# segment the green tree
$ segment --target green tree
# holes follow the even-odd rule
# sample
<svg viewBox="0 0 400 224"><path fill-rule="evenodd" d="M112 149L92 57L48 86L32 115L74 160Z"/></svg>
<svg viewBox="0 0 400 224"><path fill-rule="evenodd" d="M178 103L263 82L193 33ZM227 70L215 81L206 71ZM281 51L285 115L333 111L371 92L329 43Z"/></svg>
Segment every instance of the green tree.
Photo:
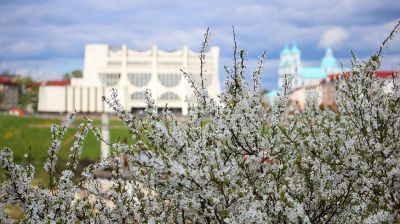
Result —
<svg viewBox="0 0 400 224"><path fill-rule="evenodd" d="M63 79L66 80L68 80L72 78L81 78L82 76L82 70L78 69L76 69L70 72L68 72L63 75Z"/></svg>

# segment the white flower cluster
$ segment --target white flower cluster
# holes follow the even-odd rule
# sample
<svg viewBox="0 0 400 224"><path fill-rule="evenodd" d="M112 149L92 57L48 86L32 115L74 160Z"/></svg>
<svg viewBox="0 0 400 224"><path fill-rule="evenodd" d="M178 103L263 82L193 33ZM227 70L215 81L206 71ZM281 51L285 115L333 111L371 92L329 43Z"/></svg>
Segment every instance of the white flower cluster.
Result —
<svg viewBox="0 0 400 224"><path fill-rule="evenodd" d="M266 112L261 104L259 87L264 55L252 76L251 85L244 78L245 66L244 51L237 49L235 44L233 68L227 68L226 91L220 95L219 103L209 98L203 86L193 86L198 99L196 105L190 105L188 122L179 123L168 109L159 114L149 91L146 95L148 116L144 119L136 118L122 107L115 92L105 100L130 130L134 144L105 142L112 147L112 154L108 159L87 168L79 180L73 179L76 166L86 134L91 131L103 142L101 132L88 120L81 128L72 147L69 166L58 178L54 170L61 139L75 115L70 115L61 127L52 126L53 138L46 167L51 183L49 188L33 187L31 183L34 173L33 167L24 167L13 163L11 149L5 149L0 152L0 166L9 178L1 184L0 197L0 219L1 223L14 222L3 210L6 205L19 205L25 213L22 222L35 223L364 223L400 223L400 79L393 76L393 91L382 92L383 81L375 78L374 74L380 63L380 50L366 62L353 61L352 75L337 82L339 113L322 111L311 100L306 109L290 116L286 114L290 76L284 86L277 104L270 112ZM112 170L109 186L95 176L95 171L106 168Z"/></svg>

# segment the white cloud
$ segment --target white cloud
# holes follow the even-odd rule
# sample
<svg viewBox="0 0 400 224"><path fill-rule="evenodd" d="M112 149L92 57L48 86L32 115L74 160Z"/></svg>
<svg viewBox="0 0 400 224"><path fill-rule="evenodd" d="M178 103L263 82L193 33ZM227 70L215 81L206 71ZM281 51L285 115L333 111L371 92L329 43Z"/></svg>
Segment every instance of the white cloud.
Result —
<svg viewBox="0 0 400 224"><path fill-rule="evenodd" d="M348 34L343 28L339 27L334 27L324 32L319 42L318 46L323 48L327 47L331 47L340 48L346 40L348 38Z"/></svg>
<svg viewBox="0 0 400 224"><path fill-rule="evenodd" d="M34 42L29 42L24 40L13 43L5 48L5 52L6 54L25 55L33 55L41 53L44 49L44 45L42 43Z"/></svg>
<svg viewBox="0 0 400 224"><path fill-rule="evenodd" d="M23 2L1 5L0 10L0 46L4 47L0 54L0 69L31 68L35 71L56 71L60 74L75 67L67 65L62 69L51 68L59 64L57 60L64 58L71 58L82 63L84 45L88 43L105 43L113 45L126 44L131 48L143 50L156 43L163 50L180 49L185 43L192 50L199 50L203 34L208 26L211 30L210 46L220 46L221 68L224 63L223 57L231 58L233 45L232 26L235 28L238 47L247 51L250 57L249 63L259 55L263 50L267 50L268 58L275 60L279 58L279 53L285 43L297 42L298 47L302 50L302 59L311 60L319 60L323 52L318 46L333 46L336 57L349 58L348 50L353 49L363 57L368 55L379 46L380 42L397 20L400 4L391 0L384 0L368 4L358 0L334 0L327 2L313 0L295 1L229 0L216 1L208 0L199 1L193 0L182 1L142 0L119 0L111 3L105 0L59 1L42 0L38 3L27 3ZM277 65L268 60L265 69L268 76L277 75ZM388 55L400 55L400 51L398 38L390 46ZM20 61L20 63L11 65L9 61ZM30 63L33 59L38 63Z"/></svg>

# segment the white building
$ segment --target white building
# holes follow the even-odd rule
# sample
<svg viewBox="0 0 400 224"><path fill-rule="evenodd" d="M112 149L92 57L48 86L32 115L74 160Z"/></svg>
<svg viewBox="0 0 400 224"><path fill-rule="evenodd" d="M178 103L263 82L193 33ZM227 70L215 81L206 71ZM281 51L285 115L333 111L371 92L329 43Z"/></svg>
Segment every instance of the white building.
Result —
<svg viewBox="0 0 400 224"><path fill-rule="evenodd" d="M108 96L112 88L117 89L121 103L125 108L135 112L145 109L144 91L150 88L157 107L162 108L167 105L174 113L188 114L188 105L186 101L186 95L190 102L194 102L193 92L180 70L183 69L193 75L194 83L200 83L200 63L199 54L191 51L185 46L180 50L172 52L167 52L160 50L155 46L145 51L136 51L128 48L124 45L115 49L105 44L90 44L85 46L83 78L73 78L70 85L64 86L52 86L44 85L40 87L38 110L42 112L109 112L113 111L102 100L102 96ZM220 91L220 86L218 73L219 53L219 47L212 47L206 54L204 71L205 83L210 96L216 98Z"/></svg>

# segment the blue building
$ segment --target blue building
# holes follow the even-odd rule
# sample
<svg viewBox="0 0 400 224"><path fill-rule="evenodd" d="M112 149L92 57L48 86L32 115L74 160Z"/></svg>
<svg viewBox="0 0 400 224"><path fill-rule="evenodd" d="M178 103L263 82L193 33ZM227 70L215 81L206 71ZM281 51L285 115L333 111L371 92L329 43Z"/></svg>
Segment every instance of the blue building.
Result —
<svg viewBox="0 0 400 224"><path fill-rule="evenodd" d="M317 84L322 80L327 77L327 75L335 73L340 73L341 69L338 64L337 60L334 56L331 48L327 48L325 55L322 59L319 67L306 67L302 65L301 60L301 52L299 48L294 44L291 48L286 45L280 54L279 77L279 89L282 85L284 76L290 74L294 77L292 88L294 89Z"/></svg>
<svg viewBox="0 0 400 224"><path fill-rule="evenodd" d="M278 89L280 89L283 85L285 75L293 75L292 89L293 91L298 90L304 88L315 88L324 79L330 74L340 73L342 70L333 54L332 48L327 48L325 55L321 60L320 66L316 67L307 67L302 65L301 58L301 52L299 48L294 43L290 49L286 44L280 54L279 74L279 78ZM264 99L270 103L273 104L277 94L278 90L272 90L272 91L264 95Z"/></svg>

